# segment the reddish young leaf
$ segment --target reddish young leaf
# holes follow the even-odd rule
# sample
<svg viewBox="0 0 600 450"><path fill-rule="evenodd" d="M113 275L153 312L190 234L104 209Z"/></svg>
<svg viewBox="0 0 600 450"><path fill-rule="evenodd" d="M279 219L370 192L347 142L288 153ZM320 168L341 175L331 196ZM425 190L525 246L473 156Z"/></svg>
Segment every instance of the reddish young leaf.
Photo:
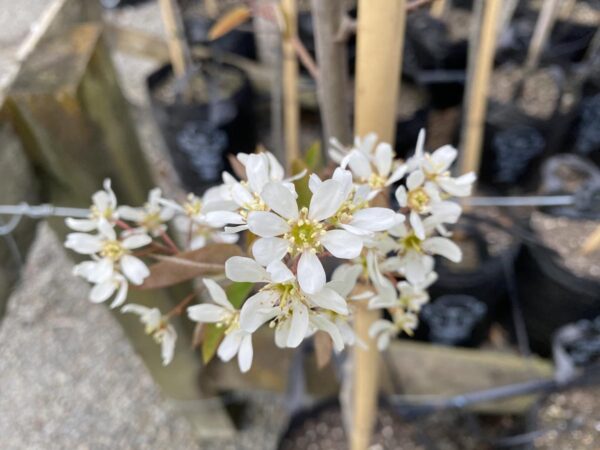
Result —
<svg viewBox="0 0 600 450"><path fill-rule="evenodd" d="M183 252L173 256L155 256L160 261L150 266L150 275L139 288L142 289L155 289L167 287L201 276L209 276L223 273L226 260L233 256L240 256L243 252L239 246L231 244L210 244L203 248L187 252Z"/></svg>

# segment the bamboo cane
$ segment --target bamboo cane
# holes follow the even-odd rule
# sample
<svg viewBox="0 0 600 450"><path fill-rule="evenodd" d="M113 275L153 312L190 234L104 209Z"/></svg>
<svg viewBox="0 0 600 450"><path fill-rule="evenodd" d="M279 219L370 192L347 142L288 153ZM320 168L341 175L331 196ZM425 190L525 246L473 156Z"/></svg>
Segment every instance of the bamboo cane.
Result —
<svg viewBox="0 0 600 450"><path fill-rule="evenodd" d="M283 57L283 80L284 114L284 129L287 167L290 168L293 161L300 158L299 125L298 78L298 63L293 42L294 37L297 35L297 15L296 0L281 0L281 9L284 19L283 42L282 41Z"/></svg>
<svg viewBox="0 0 600 450"><path fill-rule="evenodd" d="M440 19L445 15L448 5L448 1L446 0L434 0L430 8L430 15L433 17Z"/></svg>
<svg viewBox="0 0 600 450"><path fill-rule="evenodd" d="M166 33L169 52L174 74L178 78L183 78L188 74L192 63L190 50L185 39L180 13L176 0L159 0L159 4L162 18Z"/></svg>
<svg viewBox="0 0 600 450"><path fill-rule="evenodd" d="M464 173L479 170L488 91L490 78L492 72L496 40L496 31L502 0L478 0L482 13L480 31L472 34L471 40L479 44L470 46L469 64L467 81L468 85L465 97L466 110L461 139L460 172ZM473 47L477 51L472 51Z"/></svg>
<svg viewBox="0 0 600 450"><path fill-rule="evenodd" d="M537 67L543 50L549 37L557 17L561 0L545 0L542 5L532 38L530 44L525 64L526 71L530 72Z"/></svg>
<svg viewBox="0 0 600 450"><path fill-rule="evenodd" d="M396 123L396 111L400 87L400 74L406 15L406 0L379 0L374 4L373 0L359 0L357 30L357 55L355 97L355 134L362 136L370 132L376 132L382 141L393 143ZM360 305L357 309L355 320L355 331L359 339L368 344L368 350L356 346L353 351L354 365L352 376L351 401L351 426L349 433L352 450L365 450L369 445L377 412L378 371L379 355L376 347L368 335L369 327L378 316L375 312L369 311L365 305Z"/></svg>

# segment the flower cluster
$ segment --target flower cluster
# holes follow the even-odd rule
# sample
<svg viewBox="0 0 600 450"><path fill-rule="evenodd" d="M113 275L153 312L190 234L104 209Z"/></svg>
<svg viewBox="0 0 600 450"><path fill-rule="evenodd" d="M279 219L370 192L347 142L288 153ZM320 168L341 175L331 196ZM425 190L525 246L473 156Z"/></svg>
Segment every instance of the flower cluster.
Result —
<svg viewBox="0 0 600 450"><path fill-rule="evenodd" d="M184 257L167 234L167 222L173 218L177 228L187 233L187 250L201 248L216 242L234 244L242 233L248 246L246 256L231 256L222 267L228 283L250 283L252 288L244 302L228 298L228 292L213 279L204 278L203 283L211 301L187 307L187 315L190 320L216 328L223 335L215 354L225 362L237 357L241 371L250 370L253 357L252 334L264 326L272 328L276 346L293 348L318 331L328 334L336 353L358 342L351 326L355 301L368 301L370 308L388 310L391 320L377 320L369 332L382 350L394 335L400 332L412 333L418 323L418 312L429 299L427 289L436 279L434 257L438 255L458 262L461 257L460 249L450 240L447 225L457 222L462 208L450 198L469 195L475 178L471 173L454 179L449 170L458 152L448 145L430 153L424 152L424 135L421 131L414 155L406 161L398 160L389 144L378 142L374 134L357 139L350 149L332 141L331 159L338 164L327 179L303 172L288 179L276 158L270 152L237 155L240 180L225 172L222 184L208 190L201 198L191 194L183 204L163 199L159 190L152 190L144 208L117 207L109 182L95 197L88 220L68 219L67 224L78 232L68 236L66 246L93 259L77 265L74 272L94 284L90 296L91 301L101 302L116 294L111 306L119 306L125 302L128 283L141 284L151 271L133 251L147 246L149 256L169 249L173 256ZM139 314L148 331L162 346L165 364L171 359L176 336L174 329L157 309L129 303L122 310ZM398 210L389 208L390 189L398 205Z"/></svg>

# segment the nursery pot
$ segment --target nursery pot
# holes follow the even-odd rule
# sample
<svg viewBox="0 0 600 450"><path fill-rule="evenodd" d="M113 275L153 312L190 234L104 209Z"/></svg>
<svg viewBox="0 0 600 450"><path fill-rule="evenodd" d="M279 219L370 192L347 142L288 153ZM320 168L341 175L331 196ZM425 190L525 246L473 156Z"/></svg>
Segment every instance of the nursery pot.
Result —
<svg viewBox="0 0 600 450"><path fill-rule="evenodd" d="M185 100L176 93L179 81L173 79L171 65L164 66L150 75L147 80L152 109L167 146L175 167L186 189L196 193L201 193L207 188L220 182L222 170L230 170L226 155L241 152L253 152L256 145L256 125L252 102L253 94L249 81L243 72L233 66L207 60L202 62L199 74L193 74L194 77L202 76L204 83L200 86L209 88L207 92L196 90L193 77L190 83L193 93L191 99Z"/></svg>
<svg viewBox="0 0 600 450"><path fill-rule="evenodd" d="M472 216L464 215L461 221L455 229L455 236L462 241L470 244L472 250L470 255L464 254L463 263L467 263L469 258L473 260L465 266L455 264L441 258L437 261L436 270L439 279L430 287L430 293L433 298L449 295L464 295L474 297L485 305L486 309L484 321L489 323L497 313L501 302L506 299L507 287L505 264L512 264L520 246L520 241L510 237L510 231L503 228L494 221L490 221L488 229L501 234L511 243L491 253L491 244L484 231L478 224L482 219Z"/></svg>
<svg viewBox="0 0 600 450"><path fill-rule="evenodd" d="M457 412L409 421L396 415L390 405L385 402L380 402L377 418L370 448L394 449L409 448L444 448L450 450L472 450L486 448L484 443L477 440L467 428L464 418ZM281 437L278 450L303 450L307 449L326 450L346 449L350 448L346 438L342 422L342 416L338 400L331 398L323 401L311 407L294 414Z"/></svg>
<svg viewBox="0 0 600 450"><path fill-rule="evenodd" d="M542 355L549 355L551 351L552 335L557 329L565 324L595 317L600 315L600 280L580 277L573 273L564 266L556 253L544 246L534 241L528 241L517 258L516 269L519 295L526 329L529 336L531 348Z"/></svg>
<svg viewBox="0 0 600 450"><path fill-rule="evenodd" d="M439 298L433 302L424 306L421 316L428 326L429 332L429 340L435 343L454 346L476 346L484 340L486 332L483 322L487 309L486 305L474 297L466 295L447 295Z"/></svg>

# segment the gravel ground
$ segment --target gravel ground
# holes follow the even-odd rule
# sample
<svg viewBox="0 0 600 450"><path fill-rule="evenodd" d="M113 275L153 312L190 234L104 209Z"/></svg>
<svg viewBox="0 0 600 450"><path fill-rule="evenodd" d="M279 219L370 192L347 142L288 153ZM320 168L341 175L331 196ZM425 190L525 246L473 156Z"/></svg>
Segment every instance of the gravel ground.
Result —
<svg viewBox="0 0 600 450"><path fill-rule="evenodd" d="M168 402L163 399L145 367L106 308L87 302L87 285L70 274L71 264L60 244L47 225L42 224L24 270L22 282L11 298L7 314L0 326L0 415L0 446L3 450L16 449L187 449L196 448L188 422L176 414Z"/></svg>

